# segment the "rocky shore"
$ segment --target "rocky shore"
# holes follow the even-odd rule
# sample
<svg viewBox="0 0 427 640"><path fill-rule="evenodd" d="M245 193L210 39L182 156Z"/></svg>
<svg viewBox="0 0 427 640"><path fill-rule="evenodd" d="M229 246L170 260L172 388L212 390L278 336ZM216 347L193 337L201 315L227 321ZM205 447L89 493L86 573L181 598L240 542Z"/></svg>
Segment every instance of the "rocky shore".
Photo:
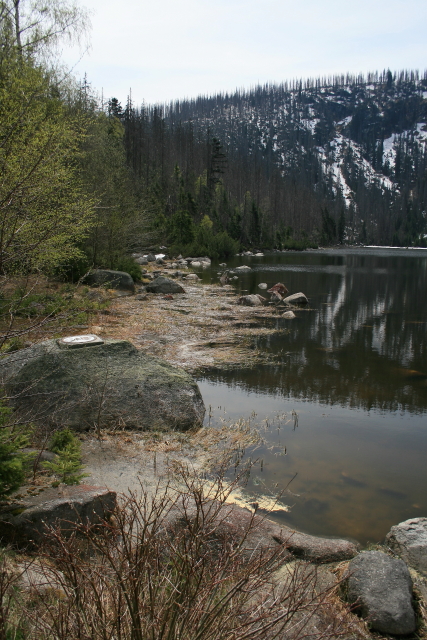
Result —
<svg viewBox="0 0 427 640"><path fill-rule="evenodd" d="M114 382L107 395L115 398L112 408L101 407L109 419L98 425L97 433L81 433L83 461L87 477L83 486L49 488L40 481L38 487L23 488L0 515L0 533L4 543L39 545L43 539L45 528L57 524L67 533L83 521L100 522L114 512L117 496L129 494L155 500L161 490L185 495L188 487L183 480L182 469L190 470L195 478L208 477L211 470L219 467L234 448L244 447L256 436L248 429L233 433L233 424L228 430L192 429L186 433L180 432L191 410L185 403L191 395L193 427L200 427L204 412L196 387L188 374L211 368L251 366L267 361L267 356L256 348L256 337L286 330L286 323L277 324L278 317L294 321L298 314L310 312L309 301L300 293L292 295L284 308L281 304L287 292L280 283L270 289L270 297L259 302L240 300L229 283L202 285L196 274L171 273L171 267L163 261L162 268L151 260L145 274L145 283L135 290L105 287L105 277L101 278L104 288L90 288L85 295L110 300L109 307L97 316L93 323L69 332L69 337L81 335L95 336L100 342L107 368L100 372L94 358L95 348L64 350L53 340L21 352L2 364L6 378L13 373L19 384L28 385L31 376L42 380L44 387L37 397L53 388L58 368L63 372L62 394L78 379L81 389L90 387L89 377L110 377ZM323 601L322 612L310 617L307 634L309 638L339 637L334 625L339 618L347 638L402 636L427 638L427 518L412 519L392 528L382 547L363 551L351 540L326 539L308 535L282 526L269 519L269 504L246 502L237 486L227 493L218 527L231 540L243 540L241 553L263 553L279 547L283 557L272 584L283 584L294 579L308 589L304 596L308 607L308 592L316 593L315 602ZM75 427L73 420L87 428L96 422L93 403L89 397L84 420L74 412L78 403L73 395L73 402L58 409L58 397L54 412L57 421ZM166 424L162 416L174 414L174 391L169 391L175 383L186 392L182 396L182 425ZM143 387L155 374L142 375L144 368L155 362L164 363L160 378L165 390ZM46 582L46 568L32 573L24 569L31 588L40 588L40 573ZM146 420L157 423L154 434L128 428ZM129 416L128 399L132 396L132 420L128 425L117 418L121 407ZM109 345L127 361L116 364L109 351ZM126 392L118 396L116 391L126 370ZM310 566L316 572L314 582L306 576ZM139 397L145 397L140 416L137 407ZM67 362L63 365L60 358L65 352ZM135 396L135 380L141 388ZM14 386L15 397L19 397L19 388ZM157 412L150 418L153 403ZM45 371L54 372L51 380ZM297 570L301 561L306 568Z"/></svg>

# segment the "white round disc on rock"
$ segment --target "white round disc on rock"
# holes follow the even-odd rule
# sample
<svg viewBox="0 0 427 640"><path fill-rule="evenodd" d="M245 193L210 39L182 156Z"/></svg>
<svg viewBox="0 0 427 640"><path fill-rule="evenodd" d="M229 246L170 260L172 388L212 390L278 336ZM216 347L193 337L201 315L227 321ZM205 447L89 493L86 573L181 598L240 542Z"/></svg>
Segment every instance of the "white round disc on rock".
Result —
<svg viewBox="0 0 427 640"><path fill-rule="evenodd" d="M95 334L84 334L86 335L69 336L58 340L58 344L72 348L87 346L92 345L102 344L105 342Z"/></svg>

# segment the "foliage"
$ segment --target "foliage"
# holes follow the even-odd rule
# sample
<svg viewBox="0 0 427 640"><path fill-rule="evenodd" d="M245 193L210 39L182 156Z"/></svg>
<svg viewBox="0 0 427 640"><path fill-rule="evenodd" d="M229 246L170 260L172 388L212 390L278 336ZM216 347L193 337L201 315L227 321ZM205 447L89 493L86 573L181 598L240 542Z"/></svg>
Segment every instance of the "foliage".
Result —
<svg viewBox="0 0 427 640"><path fill-rule="evenodd" d="M27 446L29 442L29 433L27 429L23 429L20 425L11 424L11 419L12 410L6 406L4 400L0 400L0 500L15 490L23 483L25 476L25 463L29 460L29 455L21 452L21 449Z"/></svg>
<svg viewBox="0 0 427 640"><path fill-rule="evenodd" d="M44 462L43 466L55 474L59 478L54 484L55 487L61 482L67 485L78 484L86 474L79 473L83 467L81 460L81 446L77 437L67 428L54 432L49 445L50 450L57 454L57 459L50 462Z"/></svg>
<svg viewBox="0 0 427 640"><path fill-rule="evenodd" d="M29 62L16 59L12 54L0 63L0 170L2 177L0 188L1 233L0 238L0 273L9 275L18 272L38 271L49 272L56 267L81 255L77 245L87 234L93 222L93 200L84 194L76 169L76 160L84 135L84 123L78 115L71 115L42 70Z"/></svg>

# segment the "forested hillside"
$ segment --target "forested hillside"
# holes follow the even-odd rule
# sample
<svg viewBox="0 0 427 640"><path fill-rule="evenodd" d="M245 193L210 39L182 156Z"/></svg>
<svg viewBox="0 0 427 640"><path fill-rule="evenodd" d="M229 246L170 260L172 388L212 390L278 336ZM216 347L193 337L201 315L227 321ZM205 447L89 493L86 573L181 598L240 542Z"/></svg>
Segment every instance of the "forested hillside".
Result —
<svg viewBox="0 0 427 640"><path fill-rule="evenodd" d="M420 78L416 72L387 72L360 77L344 76L260 87L251 90L158 106L134 107L129 99L125 110L114 100L110 101L109 113L118 117L124 125L127 158L140 189L149 195L157 227L171 242L190 243L197 234L200 223L212 224L215 232L226 232L243 246L272 247L305 245L309 241L327 243L342 242L405 245L425 245L427 197L427 74Z"/></svg>

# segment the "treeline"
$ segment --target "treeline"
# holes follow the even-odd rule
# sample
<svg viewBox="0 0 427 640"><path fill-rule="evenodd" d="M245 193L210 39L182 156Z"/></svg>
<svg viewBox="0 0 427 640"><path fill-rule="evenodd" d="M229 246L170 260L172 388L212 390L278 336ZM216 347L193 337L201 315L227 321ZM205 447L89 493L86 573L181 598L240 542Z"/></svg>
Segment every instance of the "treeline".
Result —
<svg viewBox="0 0 427 640"><path fill-rule="evenodd" d="M414 70L392 73L388 70L363 76L341 76L258 87L251 90L175 102L169 105L135 108L129 100L125 110L114 100L109 106L125 126L125 142L128 161L138 182L148 191L156 192L158 228L168 229L182 199L182 189L192 201L186 210L196 226L208 214L215 231L225 232L244 246L280 247L285 241L334 243L339 241L413 245L424 243L427 190L427 151L420 128L427 120L427 74L421 78ZM215 165L217 152L224 156L220 172ZM180 187L174 178L176 166L180 175ZM337 233L344 217L344 236Z"/></svg>

